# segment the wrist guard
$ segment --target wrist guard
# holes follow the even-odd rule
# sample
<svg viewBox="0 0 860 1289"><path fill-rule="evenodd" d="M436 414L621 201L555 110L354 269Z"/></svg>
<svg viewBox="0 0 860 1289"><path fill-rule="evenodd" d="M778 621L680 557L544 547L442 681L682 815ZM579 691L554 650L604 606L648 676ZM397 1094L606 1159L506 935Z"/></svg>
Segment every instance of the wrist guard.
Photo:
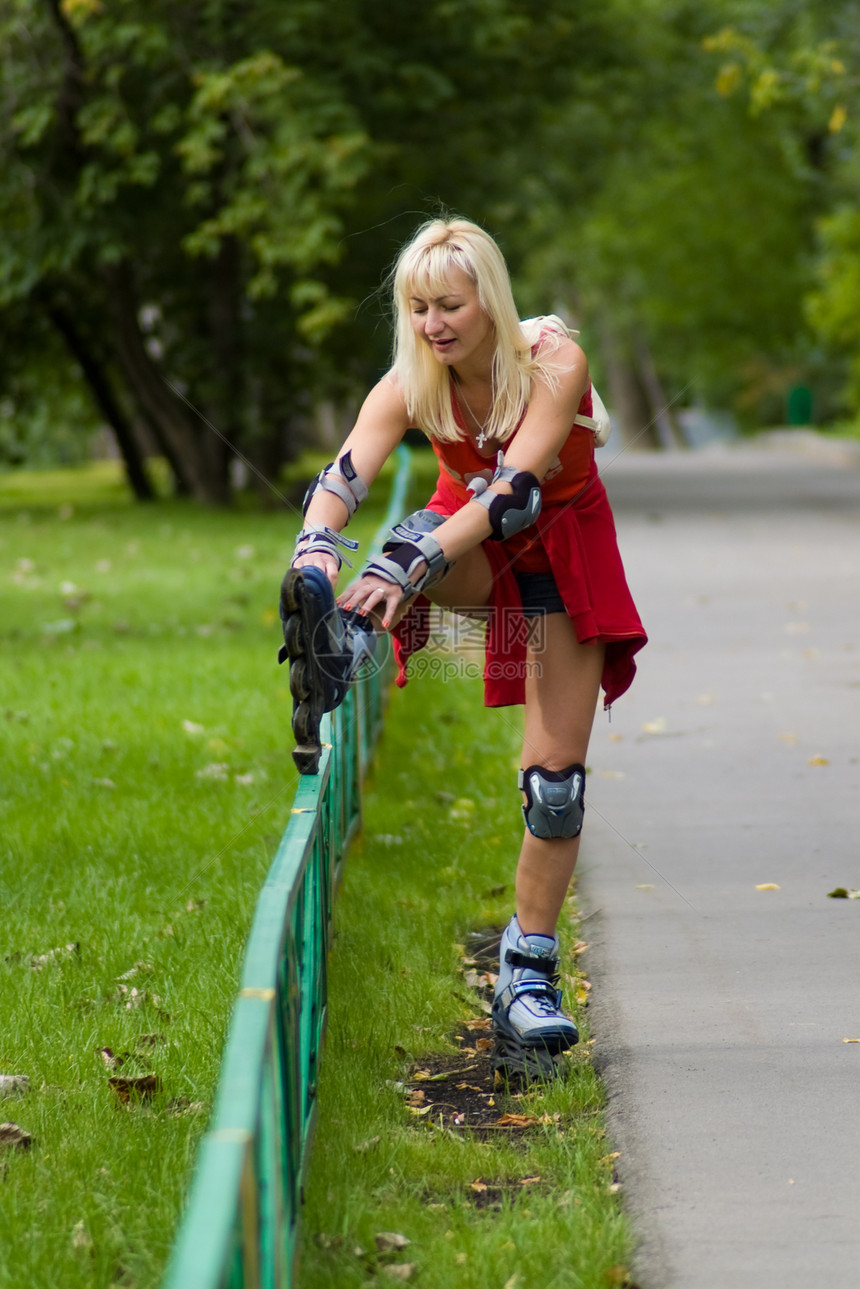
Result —
<svg viewBox="0 0 860 1289"><path fill-rule="evenodd" d="M317 526L311 525L302 529L297 538L293 558L293 562L298 557L313 553L323 553L333 556L337 562L339 570L344 562L351 568L352 564L346 557L341 555L338 546L356 552L360 543L345 538L338 532L326 526Z"/></svg>
<svg viewBox="0 0 860 1289"><path fill-rule="evenodd" d="M424 590L438 583L450 570L452 563L447 561L438 542L431 534L433 529L445 522L445 517L428 509L414 513L392 528L379 556L370 560L362 571L362 576L372 574L401 587L401 602L405 602ZM423 561L428 567L414 583L410 576Z"/></svg>

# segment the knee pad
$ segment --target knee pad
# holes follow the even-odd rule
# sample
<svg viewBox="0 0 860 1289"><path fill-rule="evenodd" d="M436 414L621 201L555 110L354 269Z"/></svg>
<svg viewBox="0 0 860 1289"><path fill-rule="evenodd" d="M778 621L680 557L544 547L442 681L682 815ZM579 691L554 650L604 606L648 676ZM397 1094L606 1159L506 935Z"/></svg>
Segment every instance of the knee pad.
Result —
<svg viewBox="0 0 860 1289"><path fill-rule="evenodd" d="M577 837L581 831L584 814L585 767L577 763L559 771L550 770L538 765L533 765L518 773L518 787L526 794L526 802L522 807L526 826L531 834L542 839Z"/></svg>

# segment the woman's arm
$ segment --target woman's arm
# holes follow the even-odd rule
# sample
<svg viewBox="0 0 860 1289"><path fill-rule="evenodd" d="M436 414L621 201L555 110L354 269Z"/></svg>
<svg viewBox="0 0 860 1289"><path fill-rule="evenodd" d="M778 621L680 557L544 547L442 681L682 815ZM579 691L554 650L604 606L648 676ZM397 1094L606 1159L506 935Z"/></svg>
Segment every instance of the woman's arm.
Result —
<svg viewBox="0 0 860 1289"><path fill-rule="evenodd" d="M390 376L385 376L369 393L362 406L354 426L338 453L338 460L350 451L353 466L364 484L369 487L387 459L400 442L410 425L404 400L397 385ZM335 493L319 488L312 497L304 520L305 526L325 526L340 532L345 527L349 517L346 505ZM337 580L338 566L335 557L320 551L294 559L295 567L315 565L323 570L333 583Z"/></svg>
<svg viewBox="0 0 860 1289"><path fill-rule="evenodd" d="M555 351L559 368L555 389L544 379L535 379L525 417L504 457L504 466L533 474L541 483L569 435L582 398L588 388L589 380L586 356L579 346L569 340L563 342ZM491 528L486 507L470 504L462 508L434 532L447 558L452 560L490 536ZM510 483L499 483L492 485L492 492L508 496L512 490Z"/></svg>
<svg viewBox="0 0 860 1289"><path fill-rule="evenodd" d="M517 470L531 472L540 482L557 457L570 432L582 398L588 387L589 379L585 354L573 341L564 341L555 352L560 370L554 388L544 379L535 379L526 414L509 450L505 454L505 465ZM432 532L447 560L452 561L488 538L492 531L488 512L484 505L470 504L464 506ZM338 598L350 607L379 613L384 626L390 626L400 601L401 588L376 577L361 576ZM490 490L500 495L510 495L511 484L498 482Z"/></svg>

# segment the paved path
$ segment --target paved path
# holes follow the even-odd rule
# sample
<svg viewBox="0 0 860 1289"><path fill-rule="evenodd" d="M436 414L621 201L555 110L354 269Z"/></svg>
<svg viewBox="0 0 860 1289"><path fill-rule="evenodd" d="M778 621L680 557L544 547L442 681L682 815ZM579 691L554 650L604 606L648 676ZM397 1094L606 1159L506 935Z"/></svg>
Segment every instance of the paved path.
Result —
<svg viewBox="0 0 860 1289"><path fill-rule="evenodd" d="M628 574L650 637L633 690L617 704L611 724L599 720L590 752L589 817L580 873L597 1056L610 1093L610 1124L626 1199L642 1242L635 1269L641 1289L855 1289L860 1283L860 1041L860 996L860 900L826 898L834 887L860 888L860 463L856 458L740 448L720 454L620 458L605 469Z"/></svg>

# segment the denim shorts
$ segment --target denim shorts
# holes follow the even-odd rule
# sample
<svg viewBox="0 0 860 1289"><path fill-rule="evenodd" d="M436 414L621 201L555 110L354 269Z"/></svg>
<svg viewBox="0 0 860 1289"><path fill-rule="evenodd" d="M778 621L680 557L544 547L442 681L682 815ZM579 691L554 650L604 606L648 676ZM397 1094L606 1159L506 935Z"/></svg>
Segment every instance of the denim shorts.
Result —
<svg viewBox="0 0 860 1289"><path fill-rule="evenodd" d="M565 607L554 578L551 572L519 572L513 570L522 598L524 617L529 618L537 618L552 613L566 613Z"/></svg>

